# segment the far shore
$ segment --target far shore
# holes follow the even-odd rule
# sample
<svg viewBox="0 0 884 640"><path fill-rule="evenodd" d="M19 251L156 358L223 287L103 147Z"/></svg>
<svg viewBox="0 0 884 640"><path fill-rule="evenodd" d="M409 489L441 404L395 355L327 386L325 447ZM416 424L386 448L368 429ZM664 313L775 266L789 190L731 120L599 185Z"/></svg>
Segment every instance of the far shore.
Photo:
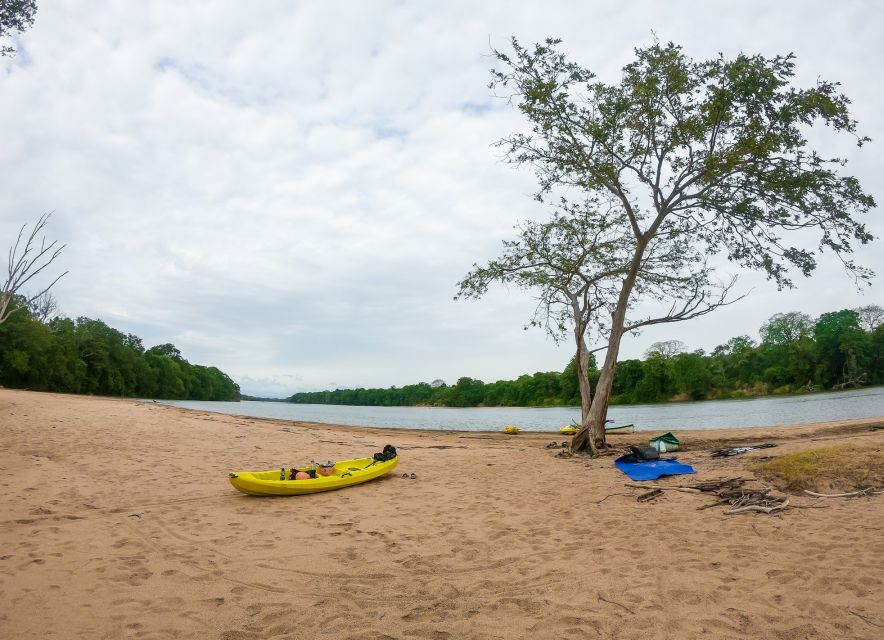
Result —
<svg viewBox="0 0 884 640"><path fill-rule="evenodd" d="M784 393L774 393L754 394L747 392L741 395L734 395L726 397L702 398L698 399L678 396L659 402L629 403L611 402L610 406L623 407L654 406L663 406L673 404L682 404L735 401L748 401L769 398L798 398L811 396L821 396L856 391L879 389L884 390L884 385L866 385L866 386L844 389L822 389L810 391L799 391ZM286 398L263 398L248 396L241 399L243 401L283 403L296 405L303 404L318 404L322 406L385 407L391 408L406 407L435 408L447 408L451 409L460 408L529 408L534 409L557 408L580 409L580 404L511 405L488 405L482 404L466 407L458 407L443 405L422 404L410 405L369 405L318 403L300 403L292 402Z"/></svg>
<svg viewBox="0 0 884 640"><path fill-rule="evenodd" d="M637 502L638 490L613 465L614 456L561 458L560 434L388 429L237 416L137 400L77 396L0 389L0 596L0 637L93 638L175 637L262 640L307 637L360 640L439 638L791 638L879 640L884 623L884 496L825 499L794 493L784 513L728 515L707 496L671 490L651 502ZM654 484L669 487L740 476L758 484L752 463L806 450L836 447L884 453L883 417L786 426L676 431L685 448L674 455L697 470L695 475L664 478ZM397 446L400 466L391 475L342 491L288 498L256 498L235 492L226 478L228 471L273 469L317 459L370 456L388 443ZM712 449L766 442L777 446L723 459L710 457ZM655 431L608 437L616 452L646 441Z"/></svg>

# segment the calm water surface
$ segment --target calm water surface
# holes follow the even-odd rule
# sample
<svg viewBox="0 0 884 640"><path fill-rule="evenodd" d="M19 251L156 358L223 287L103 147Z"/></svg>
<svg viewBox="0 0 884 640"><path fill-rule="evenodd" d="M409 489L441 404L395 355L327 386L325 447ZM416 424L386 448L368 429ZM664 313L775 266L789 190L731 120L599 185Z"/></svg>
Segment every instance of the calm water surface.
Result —
<svg viewBox="0 0 884 640"><path fill-rule="evenodd" d="M505 425L516 425L527 431L550 432L579 419L579 408L448 408L426 407L370 407L331 405L311 405L252 401L230 402L168 401L168 405L236 415L361 426L442 430L498 431ZM614 420L614 425L633 423L638 430L675 430L765 426L884 416L884 387L789 397L768 397L749 400L712 401L655 405L614 406L609 409L608 417Z"/></svg>

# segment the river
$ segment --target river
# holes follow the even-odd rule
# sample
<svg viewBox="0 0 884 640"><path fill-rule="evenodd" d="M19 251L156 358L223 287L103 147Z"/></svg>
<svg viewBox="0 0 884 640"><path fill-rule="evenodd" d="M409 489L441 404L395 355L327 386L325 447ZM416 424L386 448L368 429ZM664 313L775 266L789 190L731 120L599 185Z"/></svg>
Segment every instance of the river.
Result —
<svg viewBox="0 0 884 640"><path fill-rule="evenodd" d="M662 430L680 430L764 426L876 417L884 417L884 386L864 389L793 396L770 396L756 399L692 402L646 405L611 406L607 415L616 425L633 423L639 431ZM239 402L163 401L173 406L245 416L373 427L479 431L498 431L505 425L516 425L526 431L555 432L561 427L579 419L579 408L503 408L381 407L297 404L278 402L244 401Z"/></svg>

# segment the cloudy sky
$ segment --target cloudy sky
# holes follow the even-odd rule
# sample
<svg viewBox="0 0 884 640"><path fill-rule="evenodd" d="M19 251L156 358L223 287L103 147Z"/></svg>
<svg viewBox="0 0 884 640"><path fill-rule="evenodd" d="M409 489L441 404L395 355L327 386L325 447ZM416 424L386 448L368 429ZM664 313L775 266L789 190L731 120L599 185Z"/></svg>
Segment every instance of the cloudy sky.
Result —
<svg viewBox="0 0 884 640"><path fill-rule="evenodd" d="M635 47L649 44L654 36L679 43L696 59L740 52L797 54L799 83L812 84L819 77L840 81L871 144L823 149L849 157L849 169L880 202L884 201L883 4L876 2L444 2L85 2L41 0L34 28L17 40L18 56L0 59L0 245L8 247L21 224L54 210L48 233L68 245L57 266L71 271L54 290L65 315L97 318L152 345L172 341L191 362L218 366L232 376L246 393L275 396L333 387L401 385L440 378L450 383L465 375L489 381L564 367L573 352L570 344L555 345L538 330L522 330L534 307L528 293L498 289L480 302L454 302L455 284L474 263L492 259L518 219L541 219L550 213L532 200L534 176L504 163L492 142L525 125L516 111L489 91L490 47L504 48L513 34L526 43L557 35L571 57L613 82ZM881 283L857 293L836 261L823 259L815 276L787 293L751 273L742 276L741 287L753 290L746 300L698 321L654 328L626 341L620 357L638 357L654 341L679 338L693 348L710 349L737 334L752 334L774 312L796 310L812 314L884 301ZM860 251L859 261L884 274L884 243ZM884 236L884 220L877 210L866 221L877 236Z"/></svg>

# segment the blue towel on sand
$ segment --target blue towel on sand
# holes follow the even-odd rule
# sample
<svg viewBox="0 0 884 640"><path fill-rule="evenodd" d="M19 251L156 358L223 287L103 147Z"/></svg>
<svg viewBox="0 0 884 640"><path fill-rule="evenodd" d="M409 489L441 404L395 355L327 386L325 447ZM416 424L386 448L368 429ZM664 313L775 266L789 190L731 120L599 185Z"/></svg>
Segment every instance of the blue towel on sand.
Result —
<svg viewBox="0 0 884 640"><path fill-rule="evenodd" d="M614 461L615 466L631 479L636 481L655 480L662 476L669 475L694 474L695 470L689 465L680 463L675 459L663 459L652 461L633 462L623 461L628 456L623 456Z"/></svg>

